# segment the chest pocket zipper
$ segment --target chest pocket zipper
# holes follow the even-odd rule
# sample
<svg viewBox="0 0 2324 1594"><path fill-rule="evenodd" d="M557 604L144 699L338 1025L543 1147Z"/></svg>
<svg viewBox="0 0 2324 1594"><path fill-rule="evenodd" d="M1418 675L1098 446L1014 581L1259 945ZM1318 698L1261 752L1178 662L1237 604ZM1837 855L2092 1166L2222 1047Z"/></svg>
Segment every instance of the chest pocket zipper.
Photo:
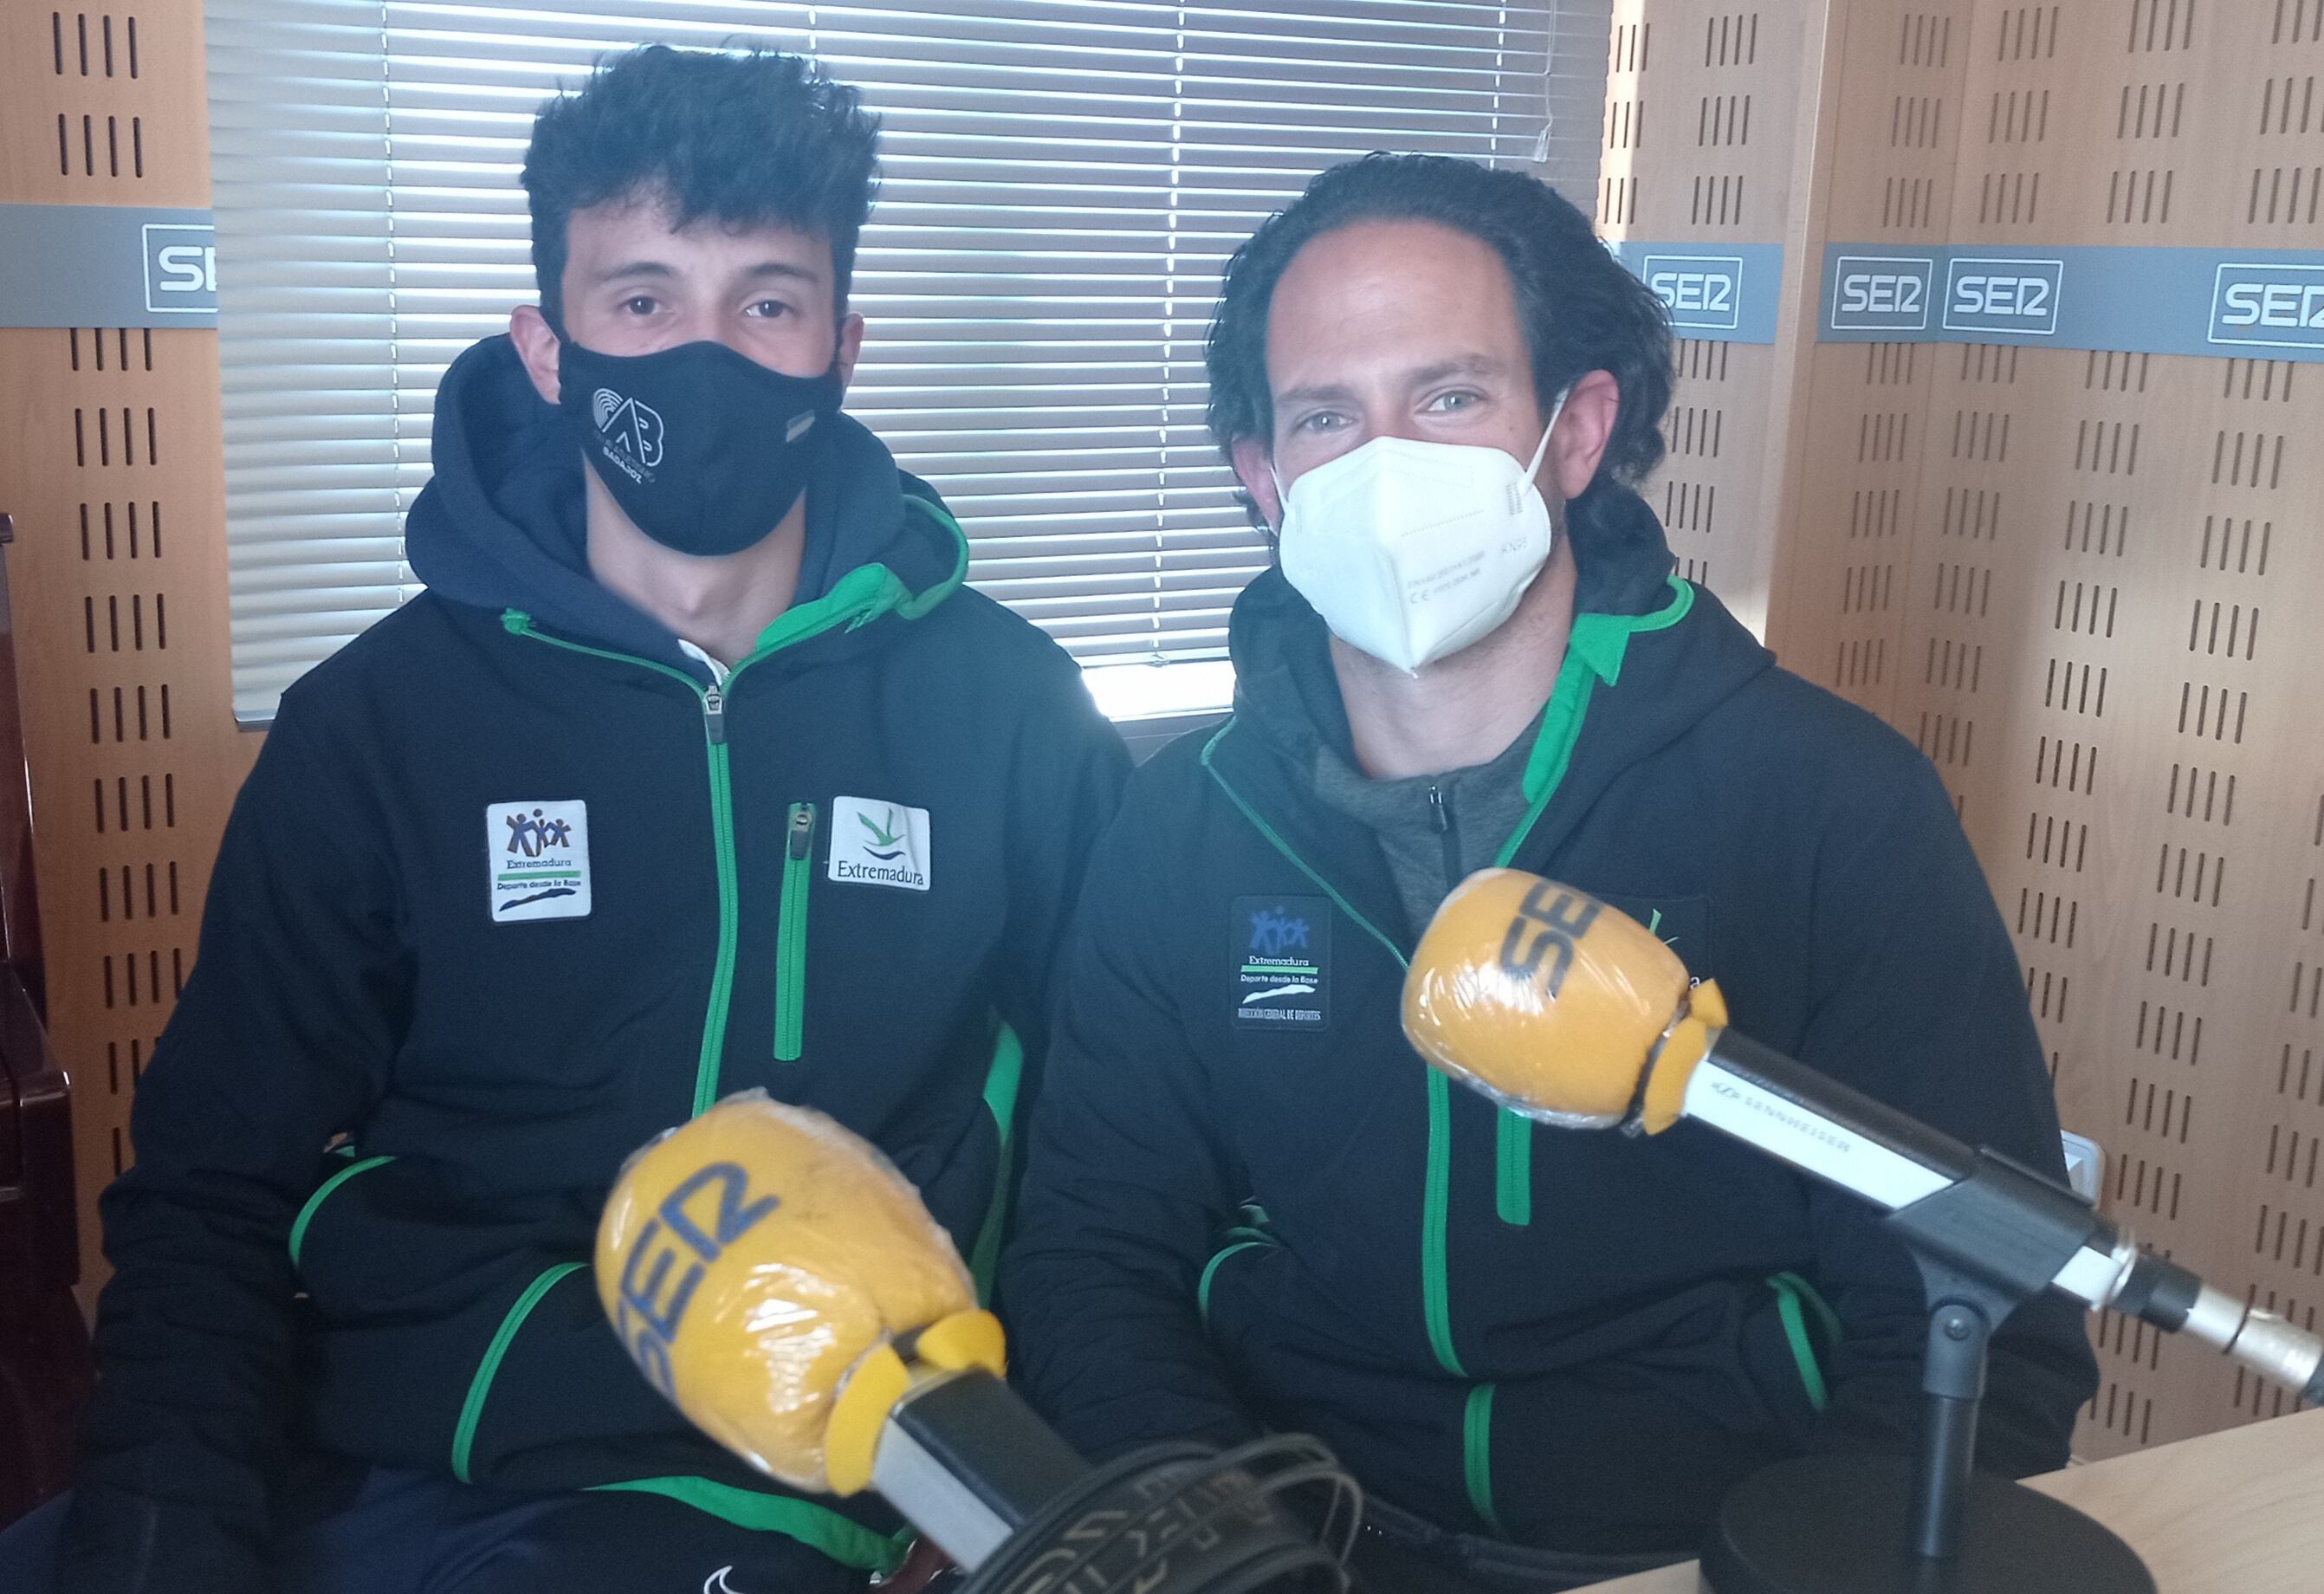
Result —
<svg viewBox="0 0 2324 1594"><path fill-rule="evenodd" d="M807 921L817 808L812 803L795 803L789 807L779 911L774 1056L779 1062L797 1062L802 1055L807 940Z"/></svg>

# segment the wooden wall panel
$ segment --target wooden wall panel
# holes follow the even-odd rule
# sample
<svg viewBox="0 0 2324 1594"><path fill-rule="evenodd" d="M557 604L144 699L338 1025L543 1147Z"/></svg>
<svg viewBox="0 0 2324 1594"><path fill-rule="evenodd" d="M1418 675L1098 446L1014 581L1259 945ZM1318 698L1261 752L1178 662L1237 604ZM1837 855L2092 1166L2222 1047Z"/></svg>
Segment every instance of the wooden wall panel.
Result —
<svg viewBox="0 0 2324 1594"><path fill-rule="evenodd" d="M1596 221L1605 237L1655 242L1780 243L1790 226L1800 156L1803 73L1812 82L1821 18L1802 5L1615 0ZM1685 337L1678 348L1679 380L1666 429L1670 456L1646 491L1668 529L1681 573L1711 586L1754 628L1764 625L1775 548L1772 523L1782 414L1766 398L1787 382L1788 342L1773 346Z"/></svg>
<svg viewBox="0 0 2324 1594"><path fill-rule="evenodd" d="M1795 431L1771 639L1790 666L1890 717L1945 777L2014 931L2067 1122L2106 1146L2107 1208L2218 1283L2310 1322L2324 1289L2324 1199L2315 1184L2324 1119L2324 743L2310 724L2324 647L2305 610L2324 584L2318 535L2324 467L2301 442L2324 433L2324 370L2289 364L2020 347L1894 344L1816 346L1787 418ZM1843 0L1822 61L1831 132L1818 154L1810 236L1822 242L2316 246L2324 155L2324 0L2063 0L2041 5ZM2290 1408L2219 1359L2106 1317L2096 1325L2106 1379L2080 1438L2088 1454L2160 1442Z"/></svg>
<svg viewBox="0 0 2324 1594"><path fill-rule="evenodd" d="M1932 456L1926 476L1896 722L1922 740L1953 788L2014 930L2069 1122L2108 1148L2107 1205L2136 1230L2220 1282L2307 1316L2324 1276L2324 1213L2305 1160L2319 1125L2296 1097L2298 1057L2316 1028L2305 1008L2317 944L2308 899L2324 752L2302 723L2323 657L2297 614L2324 579L2311 530L2320 481L2313 457L2273 447L2301 418L2318 425L2314 372L2288 365L2031 349L1978 351L2013 377L1978 387L1948 368L1935 395L1937 429L2006 427L2007 460ZM2284 1408L2214 1357L2107 1319L2099 1330L2108 1373L2088 1440L2096 1451L2169 1439ZM1946 548L1938 501L1975 492L1998 500L1997 533L1983 548ZM1980 614L1950 601L1962 568L1991 570L1990 605ZM2248 461L2257 438L2269 466L2255 481Z"/></svg>
<svg viewBox="0 0 2324 1594"><path fill-rule="evenodd" d="M12 0L0 14L0 195L14 203L206 204L208 189L206 90L200 51L200 7L180 0L84 10Z"/></svg>
<svg viewBox="0 0 2324 1594"><path fill-rule="evenodd" d="M14 514L15 542L7 551L32 800L35 862L53 1044L71 1074L86 1279L100 1274L94 1195L128 1161L127 1113L135 1082L193 956L199 908L226 812L258 740L235 732L230 711L217 364L214 331L115 328L0 329L0 508ZM0 11L0 201L206 206L208 191L199 4L158 0L109 12L12 5Z"/></svg>
<svg viewBox="0 0 2324 1594"><path fill-rule="evenodd" d="M1932 392L1946 350L1935 345L1812 345L1804 358L1810 373L1787 417L1804 449L1794 457L1780 510L1787 544L1777 565L1784 579L1771 600L1769 639L1792 667L1876 712L1890 714L1907 668L1901 630L1921 503L1917 487L1930 437ZM1840 0L1823 67L1830 105L1815 187L1815 218L1803 244L1810 279L1820 279L1825 243L1933 243L1947 237L1956 180L1971 7L1881 0Z"/></svg>

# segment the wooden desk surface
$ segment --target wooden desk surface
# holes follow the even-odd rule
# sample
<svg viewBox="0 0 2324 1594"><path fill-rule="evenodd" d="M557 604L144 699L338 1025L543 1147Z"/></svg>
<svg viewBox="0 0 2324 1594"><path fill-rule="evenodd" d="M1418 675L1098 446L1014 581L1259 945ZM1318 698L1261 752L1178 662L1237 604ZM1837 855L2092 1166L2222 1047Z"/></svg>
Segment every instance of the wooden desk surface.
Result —
<svg viewBox="0 0 2324 1594"><path fill-rule="evenodd" d="M2162 1594L2312 1594L2324 1588L2324 1408L2065 1470L2028 1481L2030 1486L2082 1510L2116 1532L2146 1561ZM1698 1594L1701 1584L1692 1562L1593 1586L1588 1594Z"/></svg>

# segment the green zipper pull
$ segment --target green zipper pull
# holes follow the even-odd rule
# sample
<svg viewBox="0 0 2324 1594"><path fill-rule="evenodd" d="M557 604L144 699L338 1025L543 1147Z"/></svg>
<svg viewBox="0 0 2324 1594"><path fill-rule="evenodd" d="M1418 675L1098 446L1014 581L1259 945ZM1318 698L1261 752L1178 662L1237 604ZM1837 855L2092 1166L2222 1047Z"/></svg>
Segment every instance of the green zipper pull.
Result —
<svg viewBox="0 0 2324 1594"><path fill-rule="evenodd" d="M724 744L726 739L724 718L724 696L719 687L713 686L703 691L703 705L708 740L714 745Z"/></svg>
<svg viewBox="0 0 2324 1594"><path fill-rule="evenodd" d="M794 805L788 842L788 857L792 861L806 860L810 850L816 821L816 808L810 805Z"/></svg>

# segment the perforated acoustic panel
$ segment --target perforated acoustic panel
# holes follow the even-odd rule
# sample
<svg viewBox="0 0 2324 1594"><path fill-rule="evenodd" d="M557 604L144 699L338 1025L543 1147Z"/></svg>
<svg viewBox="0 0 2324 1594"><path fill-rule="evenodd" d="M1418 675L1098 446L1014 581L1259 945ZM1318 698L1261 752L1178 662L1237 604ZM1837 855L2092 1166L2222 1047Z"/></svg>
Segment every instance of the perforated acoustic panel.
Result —
<svg viewBox="0 0 2324 1594"><path fill-rule="evenodd" d="M90 328L0 330L0 506L15 519L8 560L35 829L35 861L53 1042L71 1074L86 1279L100 1274L94 1195L129 1160L128 1109L135 1083L192 959L201 900L226 808L256 743L235 732L228 704L217 368L212 331ZM206 205L207 147L198 4L177 1L88 12L14 3L0 11L0 202Z"/></svg>
<svg viewBox="0 0 2324 1594"><path fill-rule="evenodd" d="M1793 205L1793 169L1803 131L1799 113L1803 44L1812 29L1803 6L1615 0L1596 221L1607 238L1766 244L1784 241ZM1670 454L1646 493L1668 528L1680 574L1706 584L1756 629L1764 623L1773 555L1774 462L1784 417L1767 400L1790 354L1786 346L1683 338L1678 348L1679 381L1665 432Z"/></svg>
<svg viewBox="0 0 2324 1594"><path fill-rule="evenodd" d="M1787 664L1885 714L1937 763L2011 923L2068 1124L2104 1143L2108 1209L2221 1285L2310 1324L2324 1291L2324 1198L2315 1185L2324 1097L2324 743L2312 724L2324 641L2308 616L2324 576L2318 543L2324 372L2313 365L2013 346L1821 344L1795 415L1805 447L1788 495L1786 580L1772 636ZM1854 0L1821 68L1831 136L1814 224L1821 242L2312 246L2324 160L2324 0L2067 0L2036 5ZM2096 1323L2105 1377L2080 1437L2087 1454L2167 1441L2291 1407L2216 1357L2106 1316Z"/></svg>

